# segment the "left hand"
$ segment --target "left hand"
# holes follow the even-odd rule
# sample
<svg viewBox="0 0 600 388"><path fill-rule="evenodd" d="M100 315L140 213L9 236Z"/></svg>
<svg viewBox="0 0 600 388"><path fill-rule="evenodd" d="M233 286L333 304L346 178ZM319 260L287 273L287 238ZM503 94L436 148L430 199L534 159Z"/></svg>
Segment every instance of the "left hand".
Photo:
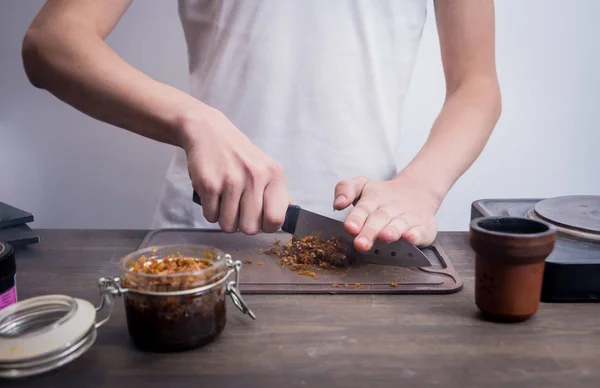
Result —
<svg viewBox="0 0 600 388"><path fill-rule="evenodd" d="M339 182L335 189L334 209L342 210L354 203L354 207L349 213L344 223L347 232L355 236L354 245L357 250L364 252L370 250L376 239L388 243L403 239L414 245L425 246L433 242L437 233L437 223L435 216L441 201L433 192L411 177L400 174L391 181L376 181L363 177L359 177Z"/></svg>

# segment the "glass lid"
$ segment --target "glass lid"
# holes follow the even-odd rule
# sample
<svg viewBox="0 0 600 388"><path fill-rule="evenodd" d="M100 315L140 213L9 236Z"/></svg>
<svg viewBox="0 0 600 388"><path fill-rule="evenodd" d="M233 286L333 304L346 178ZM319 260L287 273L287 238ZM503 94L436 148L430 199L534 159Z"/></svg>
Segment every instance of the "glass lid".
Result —
<svg viewBox="0 0 600 388"><path fill-rule="evenodd" d="M0 311L0 376L12 378L21 377L42 373L59 367L73 360L82 354L94 343L96 336L96 311L94 306L87 301L62 295L47 295L24 300L8 307Z"/></svg>

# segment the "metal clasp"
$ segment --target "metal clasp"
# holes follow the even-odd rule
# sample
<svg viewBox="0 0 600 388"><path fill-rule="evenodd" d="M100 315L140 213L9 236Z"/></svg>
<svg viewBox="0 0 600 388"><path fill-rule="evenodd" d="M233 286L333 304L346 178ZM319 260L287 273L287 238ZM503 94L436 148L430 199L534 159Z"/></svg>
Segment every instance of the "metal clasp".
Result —
<svg viewBox="0 0 600 388"><path fill-rule="evenodd" d="M120 278L116 277L114 278L100 278L98 281L98 286L101 297L100 305L96 308L96 312L98 312L108 305L108 312L106 317L102 320L96 323L94 327L99 328L104 324L110 319L114 306L114 300L128 290L126 290L121 287L120 282Z"/></svg>
<svg viewBox="0 0 600 388"><path fill-rule="evenodd" d="M228 253L225 257L226 257L226 263L229 268L233 268L235 275L235 280L229 282L226 287L226 291L230 296L233 302L239 310L248 315L254 320L256 320L256 316L249 308L243 299L239 290L239 281L242 262L238 260L234 261Z"/></svg>

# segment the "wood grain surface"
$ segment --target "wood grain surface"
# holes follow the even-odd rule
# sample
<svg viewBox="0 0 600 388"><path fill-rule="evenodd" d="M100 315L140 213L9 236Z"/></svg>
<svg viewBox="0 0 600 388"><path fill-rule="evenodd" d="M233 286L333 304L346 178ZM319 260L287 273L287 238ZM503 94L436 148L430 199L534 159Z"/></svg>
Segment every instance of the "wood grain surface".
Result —
<svg viewBox="0 0 600 388"><path fill-rule="evenodd" d="M529 321L518 324L494 324L479 319L473 296L473 254L468 245L467 233L440 233L439 240L464 281L464 288L459 293L444 295L248 295L244 297L258 317L253 322L228 303L228 323L222 336L215 342L201 349L177 354L154 354L140 352L132 346L128 336L122 302L118 302L111 320L99 330L97 342L84 356L59 370L40 376L17 381L0 380L0 387L134 387L246 387L435 387L598 387L600 379L600 304L542 304L539 312ZM61 293L98 302L96 281L100 276L117 276L117 262L124 255L137 248L147 231L42 230L40 244L17 251L19 299L51 293Z"/></svg>

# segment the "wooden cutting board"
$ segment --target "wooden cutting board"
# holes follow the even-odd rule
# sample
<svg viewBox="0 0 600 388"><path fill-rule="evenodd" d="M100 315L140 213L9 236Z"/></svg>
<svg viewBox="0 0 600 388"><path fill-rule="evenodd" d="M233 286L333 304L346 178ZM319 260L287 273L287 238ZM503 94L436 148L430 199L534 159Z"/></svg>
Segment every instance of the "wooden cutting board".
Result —
<svg viewBox="0 0 600 388"><path fill-rule="evenodd" d="M218 230L188 229L159 229L148 233L139 248L171 244L199 244L218 248L231 255L234 260L239 260L243 262L241 274L240 289L243 293L254 294L313 294L356 293L367 294L396 293L400 294L413 293L427 293L440 294L458 292L462 287L462 280L455 270L450 260L436 240L430 247L421 249L432 263L432 267L416 269L400 268L368 264L358 264L346 269L330 269L314 268L318 278L300 275L296 272L281 266L278 257L265 254L259 254L259 250L267 250L279 239L283 245L291 239L288 233L260 234L250 237L241 233L228 234Z"/></svg>

